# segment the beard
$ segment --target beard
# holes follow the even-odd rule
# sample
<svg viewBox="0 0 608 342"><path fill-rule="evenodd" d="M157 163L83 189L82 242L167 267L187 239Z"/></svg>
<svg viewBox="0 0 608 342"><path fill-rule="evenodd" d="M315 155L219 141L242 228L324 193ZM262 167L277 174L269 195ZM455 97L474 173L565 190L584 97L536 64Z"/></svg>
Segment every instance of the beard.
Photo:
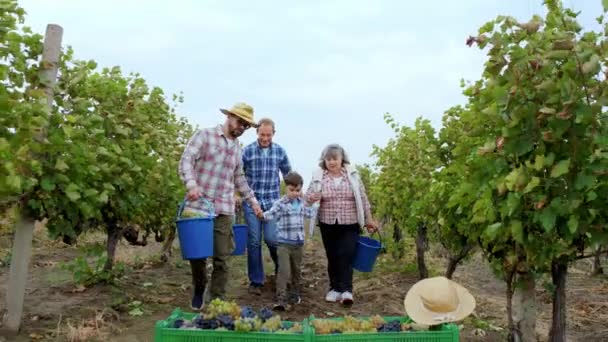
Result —
<svg viewBox="0 0 608 342"><path fill-rule="evenodd" d="M233 128L229 130L230 135L234 138L237 138L241 136L244 132L244 130L239 128Z"/></svg>

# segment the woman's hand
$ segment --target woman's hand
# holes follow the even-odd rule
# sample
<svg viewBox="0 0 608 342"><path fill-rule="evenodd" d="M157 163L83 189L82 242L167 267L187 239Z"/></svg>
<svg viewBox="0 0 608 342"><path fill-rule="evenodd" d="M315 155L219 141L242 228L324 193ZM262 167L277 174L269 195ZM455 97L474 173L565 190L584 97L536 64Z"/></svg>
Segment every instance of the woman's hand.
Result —
<svg viewBox="0 0 608 342"><path fill-rule="evenodd" d="M365 225L366 228L369 234L373 234L375 232L379 230L378 224L373 220L369 220Z"/></svg>
<svg viewBox="0 0 608 342"><path fill-rule="evenodd" d="M319 192L314 192L307 196L307 202L310 204L314 203L320 200L321 198L321 193Z"/></svg>
<svg viewBox="0 0 608 342"><path fill-rule="evenodd" d="M187 199L190 201L195 201L202 197L203 193L202 194L202 190L200 187L196 186L188 191L187 195Z"/></svg>

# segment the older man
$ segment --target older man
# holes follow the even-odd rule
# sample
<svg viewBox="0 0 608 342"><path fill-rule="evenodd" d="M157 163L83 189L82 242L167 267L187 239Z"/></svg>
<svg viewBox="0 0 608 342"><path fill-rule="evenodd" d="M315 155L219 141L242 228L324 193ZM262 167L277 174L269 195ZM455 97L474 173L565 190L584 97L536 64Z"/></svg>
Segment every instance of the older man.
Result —
<svg viewBox="0 0 608 342"><path fill-rule="evenodd" d="M254 191L255 196L263 211L269 210L275 201L280 199L280 172L284 177L291 169L289 160L285 151L282 147L272 141L275 132L275 123L270 119L264 118L259 121L257 129L257 140L243 149L243 167L248 183ZM264 240L268 248L275 267L275 275L278 268L276 225L275 220L264 221L256 215L249 204L244 203L243 207L246 221L249 227L248 246L248 274L250 283L249 292L260 296L265 278L263 264L261 242L263 233Z"/></svg>
<svg viewBox="0 0 608 342"><path fill-rule="evenodd" d="M208 211L208 204L212 205L216 216L214 222L214 244L213 271L210 292L211 298L224 298L228 279L228 265L227 261L235 246L233 236L232 224L234 213L234 203L235 187L255 215L263 215L262 210L247 182L242 169L242 150L237 138L243 134L246 129L256 125L253 116L253 108L245 103L237 103L230 109L220 109L226 116L224 124L196 131L189 141L179 163L179 174L187 189L187 208L191 210ZM205 267L205 259L190 260L194 290L192 301L192 309L197 310L203 308L203 297L207 283Z"/></svg>

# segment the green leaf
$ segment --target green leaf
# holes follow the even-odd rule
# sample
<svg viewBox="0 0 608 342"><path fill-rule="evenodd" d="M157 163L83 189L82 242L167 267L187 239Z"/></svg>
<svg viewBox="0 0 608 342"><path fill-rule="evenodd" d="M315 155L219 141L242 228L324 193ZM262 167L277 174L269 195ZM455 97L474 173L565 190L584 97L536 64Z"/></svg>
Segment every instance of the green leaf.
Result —
<svg viewBox="0 0 608 342"><path fill-rule="evenodd" d="M70 183L66 188L64 192L69 199L74 202L81 198L80 191L79 193L80 188L75 184L74 183Z"/></svg>
<svg viewBox="0 0 608 342"><path fill-rule="evenodd" d="M608 11L608 0L602 0L602 3L604 12Z"/></svg>
<svg viewBox="0 0 608 342"><path fill-rule="evenodd" d="M84 192L84 196L86 197L90 197L95 196L99 193L96 189L86 189Z"/></svg>
<svg viewBox="0 0 608 342"><path fill-rule="evenodd" d="M598 72L600 67L599 63L600 59L599 55L593 54L590 59L590 60L584 63L583 64L581 68L583 72L583 73L590 74L588 73L594 74Z"/></svg>
<svg viewBox="0 0 608 342"><path fill-rule="evenodd" d="M570 164L570 159L565 159L567 160L562 160L560 161L552 168L550 176L553 178L556 178L568 173L569 168Z"/></svg>
<svg viewBox="0 0 608 342"><path fill-rule="evenodd" d="M587 200L588 202L593 201L596 199L597 199L597 193L593 191L591 191L587 193Z"/></svg>
<svg viewBox="0 0 608 342"><path fill-rule="evenodd" d="M526 194L530 192L535 189L539 184L540 186L540 179L537 177L532 177L532 178L525 188L524 187L523 193Z"/></svg>
<svg viewBox="0 0 608 342"><path fill-rule="evenodd" d="M480 34L487 33L493 31L495 23L494 21L489 21L480 28L479 31Z"/></svg>
<svg viewBox="0 0 608 342"><path fill-rule="evenodd" d="M486 232L487 236L491 239L489 240L495 240L497 235L502 227L502 223L501 222L497 222L487 227Z"/></svg>
<svg viewBox="0 0 608 342"><path fill-rule="evenodd" d="M103 203L107 203L108 199L108 195L107 191L104 191L99 195L98 200L99 198L99 202Z"/></svg>
<svg viewBox="0 0 608 342"><path fill-rule="evenodd" d="M511 223L511 227L510 225L512 235L515 241L521 244L525 243L524 242L524 235L522 222L518 220L513 220Z"/></svg>
<svg viewBox="0 0 608 342"><path fill-rule="evenodd" d="M15 191L20 191L21 189L21 177L17 175L10 175L9 177L8 175L6 181L8 186Z"/></svg>
<svg viewBox="0 0 608 342"><path fill-rule="evenodd" d="M585 174L581 172L577 176L575 182L575 189L577 190L581 190L586 188L590 188L594 183L595 179L595 177Z"/></svg>
<svg viewBox="0 0 608 342"><path fill-rule="evenodd" d="M65 171L69 169L69 166L61 159L59 159L56 161L55 168L56 169L60 171Z"/></svg>
<svg viewBox="0 0 608 342"><path fill-rule="evenodd" d="M40 183L43 190L48 191L53 191L56 187L56 186L52 179L48 177L44 177L41 181L41 183Z"/></svg>
<svg viewBox="0 0 608 342"><path fill-rule="evenodd" d="M578 228L579 223L577 217L573 215L572 215L568 221L567 225L571 234L575 234Z"/></svg>
<svg viewBox="0 0 608 342"><path fill-rule="evenodd" d="M543 169L544 168L545 160L545 156L543 155L536 155L534 164L533 168L537 171L539 171Z"/></svg>
<svg viewBox="0 0 608 342"><path fill-rule="evenodd" d="M550 231L554 228L557 216L551 207L545 207L540 214L540 220L542 225L546 232Z"/></svg>
<svg viewBox="0 0 608 342"><path fill-rule="evenodd" d="M552 152L551 152L546 156L545 161L545 166L547 166L548 167L553 165L555 158L555 154Z"/></svg>
<svg viewBox="0 0 608 342"><path fill-rule="evenodd" d="M521 194L513 192L510 192L507 199L507 207L508 211L506 214L507 216L511 216L516 212L520 205L521 199Z"/></svg>

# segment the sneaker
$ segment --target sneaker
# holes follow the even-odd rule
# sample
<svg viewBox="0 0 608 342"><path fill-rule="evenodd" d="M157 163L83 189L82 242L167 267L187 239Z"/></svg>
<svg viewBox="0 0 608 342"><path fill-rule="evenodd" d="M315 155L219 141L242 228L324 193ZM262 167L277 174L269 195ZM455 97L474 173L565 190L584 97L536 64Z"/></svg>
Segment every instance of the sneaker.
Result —
<svg viewBox="0 0 608 342"><path fill-rule="evenodd" d="M301 303L302 301L301 297L296 293L291 293L289 297L289 303L292 304L296 305Z"/></svg>
<svg viewBox="0 0 608 342"><path fill-rule="evenodd" d="M354 301L353 300L353 296L351 292L347 291L341 294L341 303L344 305L352 305Z"/></svg>
<svg viewBox="0 0 608 342"><path fill-rule="evenodd" d="M203 294L194 294L192 298L191 305L192 310L196 311L200 311L202 309L203 305Z"/></svg>
<svg viewBox="0 0 608 342"><path fill-rule="evenodd" d="M332 290L328 292L325 298L326 301L329 302L333 302L333 303L337 302L341 300L341 294L338 292L334 290Z"/></svg>
<svg viewBox="0 0 608 342"><path fill-rule="evenodd" d="M278 302L273 305L273 310L278 311L284 311L289 310L290 306L290 305L283 302Z"/></svg>
<svg viewBox="0 0 608 342"><path fill-rule="evenodd" d="M251 284L248 290L249 294L258 295L256 296L261 296L262 294L262 286L257 285L253 284Z"/></svg>

